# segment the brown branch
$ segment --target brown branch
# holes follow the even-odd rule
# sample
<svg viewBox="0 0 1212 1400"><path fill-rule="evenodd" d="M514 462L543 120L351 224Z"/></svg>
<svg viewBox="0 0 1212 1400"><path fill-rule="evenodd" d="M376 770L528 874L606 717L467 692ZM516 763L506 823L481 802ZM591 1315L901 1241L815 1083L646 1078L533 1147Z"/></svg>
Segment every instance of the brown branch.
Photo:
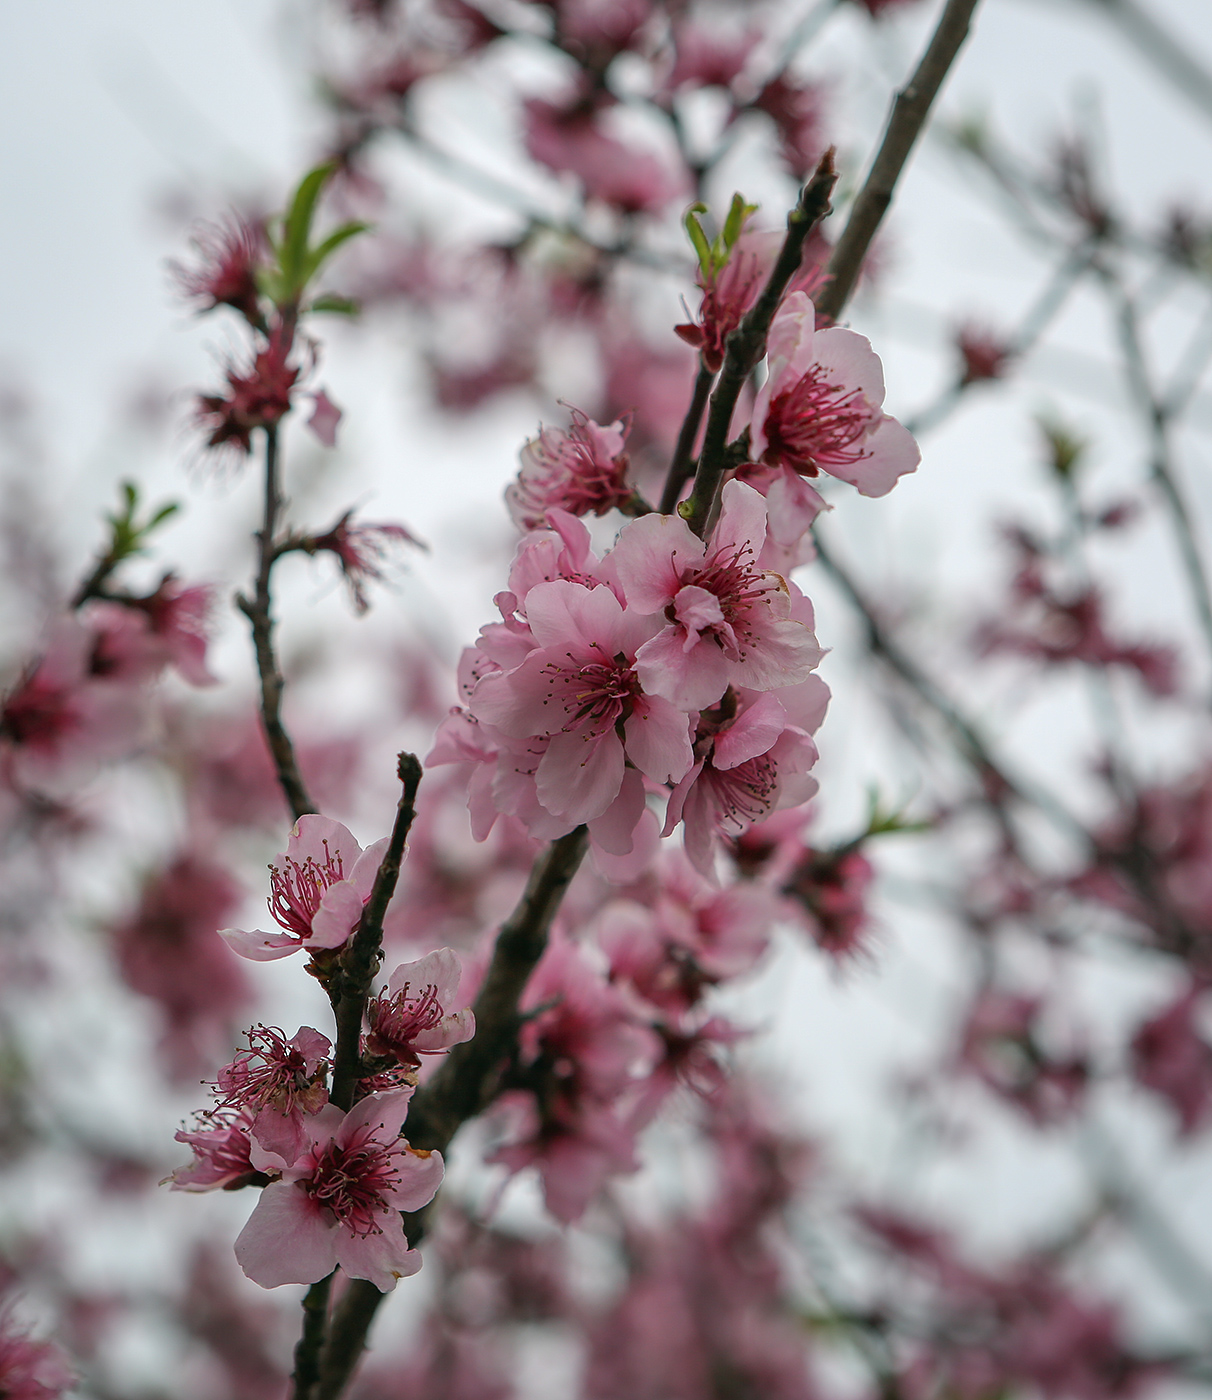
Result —
<svg viewBox="0 0 1212 1400"><path fill-rule="evenodd" d="M384 917L397 884L407 838L415 815L416 795L422 775L421 763L413 754L401 753L398 757L398 776L403 786L389 842L380 863L370 895L354 935L341 956L333 990L337 1034L329 1099L343 1110L351 1109L361 1066L361 1033L366 1004L373 978L379 966Z"/></svg>
<svg viewBox="0 0 1212 1400"><path fill-rule="evenodd" d="M328 1304L335 1271L311 1285L303 1301L304 1319L302 1334L295 1348L292 1378L292 1400L307 1400L319 1378L319 1363L327 1319Z"/></svg>
<svg viewBox="0 0 1212 1400"><path fill-rule="evenodd" d="M805 239L830 209L829 199L837 179L833 147L829 147L787 219L787 234L765 287L741 323L727 338L724 364L711 399L703 445L690 499L682 506L691 529L704 539L717 516L722 479L731 462L727 444L733 414L745 381L765 353L767 333L786 288L800 266Z"/></svg>
<svg viewBox="0 0 1212 1400"><path fill-rule="evenodd" d="M520 1020L518 1006L528 979L546 947L549 929L562 899L586 852L588 840L587 828L581 826L550 844L536 861L520 901L499 932L489 968L474 1004L476 1034L472 1040L453 1048L429 1083L417 1092L411 1104L406 1130L411 1147L444 1151L460 1126L487 1106L496 1091L501 1068L514 1044ZM371 1322L384 1295L372 1284L354 1279L333 1316L328 1343L322 1356L316 1400L337 1400L362 1352ZM404 1216L407 1238L415 1247L425 1229L427 1209Z"/></svg>
<svg viewBox="0 0 1212 1400"><path fill-rule="evenodd" d="M263 523L258 534L258 570L253 601L239 594L236 604L250 621L261 687L261 718L276 772L294 820L318 810L306 790L297 762L293 745L281 718L281 697L284 683L274 650L271 587L271 575L276 556L275 535L282 502L278 477L278 438L276 427L265 428L265 482Z"/></svg>
<svg viewBox="0 0 1212 1400"><path fill-rule="evenodd" d="M831 280L816 300L818 313L836 321L846 305L872 240L890 204L898 180L925 122L937 93L969 31L970 21L978 0L947 0L938 24L911 80L895 97L882 143L866 180L851 209L846 228L836 244L828 268Z"/></svg>
<svg viewBox="0 0 1212 1400"><path fill-rule="evenodd" d="M700 357L691 403L682 424L659 503L659 511L663 514L672 514L676 508L683 489L694 469L693 456L694 446L715 378L714 372L709 369Z"/></svg>

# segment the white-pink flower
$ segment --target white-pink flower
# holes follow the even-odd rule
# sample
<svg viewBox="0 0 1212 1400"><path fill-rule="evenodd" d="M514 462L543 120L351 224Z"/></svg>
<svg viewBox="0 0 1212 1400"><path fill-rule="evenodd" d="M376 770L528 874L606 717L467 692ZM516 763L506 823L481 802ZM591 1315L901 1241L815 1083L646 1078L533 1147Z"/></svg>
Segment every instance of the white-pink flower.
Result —
<svg viewBox="0 0 1212 1400"><path fill-rule="evenodd" d="M221 930L221 935L237 954L255 960L273 960L303 949L339 948L346 942L360 920L387 843L386 837L364 850L343 824L316 814L301 816L292 831L285 853L279 854L271 865L271 892L267 905L281 932Z"/></svg>
<svg viewBox="0 0 1212 1400"><path fill-rule="evenodd" d="M819 677L813 676L799 685L765 693L743 692L737 695L732 715L723 713L725 706L702 715L695 745L696 763L671 793L663 835L668 835L683 821L685 849L696 869L712 879L716 837L737 835L775 810L799 805L815 794L818 785L810 773L819 755L811 736L823 721L830 693Z"/></svg>
<svg viewBox="0 0 1212 1400"><path fill-rule="evenodd" d="M632 491L626 480L628 460L624 447L628 427L621 420L602 427L578 409L572 409L573 425L567 430L553 427L541 428L538 436L525 444L520 453L521 470L517 479L505 491L506 504L516 524L525 531L535 530L548 524L549 511L555 507L576 516L592 513L600 515L630 499Z"/></svg>
<svg viewBox="0 0 1212 1400"><path fill-rule="evenodd" d="M421 1267L421 1254L408 1246L399 1212L418 1210L434 1197L445 1171L440 1154L413 1150L399 1135L413 1090L408 1088L368 1095L346 1114L330 1104L304 1121L309 1144L292 1163L253 1141L252 1162L258 1170L281 1177L267 1186L235 1245L236 1258L247 1276L264 1287L317 1282L339 1265L349 1277L366 1279L384 1292Z"/></svg>
<svg viewBox="0 0 1212 1400"><path fill-rule="evenodd" d="M624 608L609 586L587 588L563 579L534 586L526 597L527 618L535 645L514 669L484 674L472 692L469 708L476 718L530 753L536 800L546 812L572 825L601 817L620 795L628 763L658 783L678 781L692 764L688 717L665 698L645 693L634 665L637 652L663 625L662 621ZM643 805L642 788L633 824L639 820Z"/></svg>
<svg viewBox="0 0 1212 1400"><path fill-rule="evenodd" d="M389 979L385 995L371 999L366 1010L370 1029L366 1047L370 1054L393 1056L402 1065L418 1066L420 1054L438 1053L471 1039L475 1032L475 1019L470 1007L450 1010L456 999L461 978L461 965L457 954L451 948L442 948L397 968Z"/></svg>
<svg viewBox="0 0 1212 1400"><path fill-rule="evenodd" d="M659 614L668 623L637 650L635 668L646 693L662 696L683 710L702 709L717 702L730 684L763 691L804 681L819 663L822 652L809 626L793 617L789 586L779 574L763 570L759 561L767 531L767 506L757 491L734 480L725 486L720 520L707 543L698 539L680 516L650 514L626 526L608 560L630 608L641 614Z"/></svg>
<svg viewBox="0 0 1212 1400"><path fill-rule="evenodd" d="M755 461L788 468L802 475L815 476L822 470L852 484L863 494L874 498L888 493L900 476L915 470L921 455L912 434L882 409L885 391L881 362L866 338L843 327L815 330L815 310L807 294L795 291L786 298L771 326L767 343L769 374L756 399L751 425L751 453Z"/></svg>

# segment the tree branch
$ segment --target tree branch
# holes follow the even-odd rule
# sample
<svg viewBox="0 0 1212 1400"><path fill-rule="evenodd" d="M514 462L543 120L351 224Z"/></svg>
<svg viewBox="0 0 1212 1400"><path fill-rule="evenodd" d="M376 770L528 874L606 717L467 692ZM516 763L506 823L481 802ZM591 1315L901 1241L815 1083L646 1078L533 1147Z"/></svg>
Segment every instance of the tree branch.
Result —
<svg viewBox="0 0 1212 1400"><path fill-rule="evenodd" d="M829 147L787 219L787 234L766 286L741 323L727 338L724 363L710 402L707 425L692 494L683 507L690 528L703 539L709 531L717 513L722 478L731 463L727 445L733 414L745 381L765 353L767 333L786 288L800 266L804 243L811 231L830 210L829 200L837 179L833 147Z"/></svg>
<svg viewBox="0 0 1212 1400"><path fill-rule="evenodd" d="M330 1100L345 1111L351 1108L360 1070L362 1024L371 983L379 965L384 916L397 884L407 837L415 816L416 795L422 775L421 763L413 754L401 753L398 757L398 776L403 786L392 831L359 925L340 959L335 998L336 1037Z"/></svg>
<svg viewBox="0 0 1212 1400"><path fill-rule="evenodd" d="M836 321L846 305L872 240L890 204L898 180L925 122L939 89L969 31L971 17L978 0L947 0L938 24L911 80L896 96L882 142L866 180L851 209L846 228L836 244L828 268L831 280L816 299L818 313Z"/></svg>
<svg viewBox="0 0 1212 1400"><path fill-rule="evenodd" d="M473 1007L477 1030L473 1040L451 1048L437 1073L412 1099L406 1130L411 1147L444 1151L460 1126L487 1106L496 1090L500 1068L514 1042L519 1024L518 1003L527 982L546 946L551 923L588 846L588 834L584 825L551 843L537 859L519 903L498 934L491 962ZM322 1356L316 1400L337 1400L362 1352L368 1330L383 1296L374 1285L354 1279L334 1314L327 1345ZM403 1216L408 1239L415 1247L424 1232L428 1209Z"/></svg>
<svg viewBox="0 0 1212 1400"><path fill-rule="evenodd" d="M681 427L658 508L661 514L671 514L675 511L683 488L693 471L693 449L716 375L708 368L700 356L699 366L691 402Z"/></svg>
<svg viewBox="0 0 1212 1400"><path fill-rule="evenodd" d="M262 722L278 778L294 820L318 810L306 790L297 763L293 745L281 719L281 700L284 681L279 669L273 645L271 578L275 557L275 536L281 499L278 476L278 437L276 427L266 428L264 510L262 527L258 534L258 571L253 602L239 594L236 603L250 621L261 685L261 710Z"/></svg>

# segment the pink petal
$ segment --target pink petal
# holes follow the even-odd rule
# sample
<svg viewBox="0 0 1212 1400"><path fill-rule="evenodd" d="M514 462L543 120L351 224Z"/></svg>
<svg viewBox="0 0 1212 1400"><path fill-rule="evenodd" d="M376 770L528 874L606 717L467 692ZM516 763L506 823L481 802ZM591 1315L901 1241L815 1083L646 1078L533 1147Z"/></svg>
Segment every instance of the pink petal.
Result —
<svg viewBox="0 0 1212 1400"><path fill-rule="evenodd" d="M340 1146L347 1146L353 1135L366 1127L373 1127L376 1139L388 1141L397 1137L406 1117L413 1089L407 1088L371 1094L360 1100L345 1116L334 1138Z"/></svg>
<svg viewBox="0 0 1212 1400"><path fill-rule="evenodd" d="M296 822L289 839L285 855L301 864L310 858L323 867L331 857L340 859L346 874L351 870L363 850L346 826L336 821L317 814L306 814Z"/></svg>
<svg viewBox="0 0 1212 1400"><path fill-rule="evenodd" d="M616 884L629 884L639 878L655 859L660 846L660 827L656 814L646 808L633 834L633 845L629 854L621 856L611 854L595 842L593 834L593 824L590 825L590 852L593 863L601 877Z"/></svg>
<svg viewBox="0 0 1212 1400"><path fill-rule="evenodd" d="M692 649L687 650L685 635L680 627L670 626L642 646L636 655L635 668L645 692L663 698L684 711L707 708L721 698L729 682L731 665L713 636L692 641Z"/></svg>
<svg viewBox="0 0 1212 1400"><path fill-rule="evenodd" d="M444 1162L441 1154L435 1151L429 1152L408 1148L396 1159L400 1174L400 1184L387 1193L387 1197L396 1209L404 1211L419 1210L433 1199L444 1178Z"/></svg>
<svg viewBox="0 0 1212 1400"><path fill-rule="evenodd" d="M601 816L618 795L624 772L624 749L612 730L596 738L587 739L579 733L555 734L536 770L536 789L539 801L549 812L577 824Z"/></svg>
<svg viewBox="0 0 1212 1400"><path fill-rule="evenodd" d="M235 1242L236 1258L246 1275L263 1287L270 1288L290 1283L313 1283L326 1276L337 1264L335 1229L326 1222L321 1211L304 1192L292 1184L277 1182L265 1187L254 1211Z"/></svg>
<svg viewBox="0 0 1212 1400"><path fill-rule="evenodd" d="M640 771L658 783L678 782L690 768L693 761L688 716L662 697L643 695L636 700L633 712L625 724L627 754Z"/></svg>
<svg viewBox="0 0 1212 1400"><path fill-rule="evenodd" d="M608 557L629 606L642 613L660 612L677 593L683 573L700 564L704 556L704 547L680 516L667 516L654 513L633 521L624 527Z"/></svg>
<svg viewBox="0 0 1212 1400"><path fill-rule="evenodd" d="M815 733L823 723L831 695L828 685L818 676L814 675L799 685L783 688L777 692L779 701L787 713L790 723L810 734Z"/></svg>
<svg viewBox="0 0 1212 1400"><path fill-rule="evenodd" d="M774 694L766 693L740 714L730 728L716 738L712 760L717 769L730 769L752 758L769 751L788 724L786 711Z"/></svg>
<svg viewBox="0 0 1212 1400"><path fill-rule="evenodd" d="M874 498L887 495L900 476L914 472L921 459L920 448L909 431L895 418L885 415L865 444L868 455L852 465L839 467L830 464L825 467L829 473L854 485L862 495Z"/></svg>
<svg viewBox="0 0 1212 1400"><path fill-rule="evenodd" d="M619 856L629 855L633 848L635 831L646 809L644 783L639 773L632 767L625 771L619 793L606 812L589 823L590 837L606 852Z"/></svg>
<svg viewBox="0 0 1212 1400"><path fill-rule="evenodd" d="M465 1007L460 1010L443 1016L439 1024L431 1030L417 1033L410 1042L417 1051L431 1053L441 1051L473 1039L475 1032L475 1019L471 1008Z"/></svg>
<svg viewBox="0 0 1212 1400"><path fill-rule="evenodd" d="M400 965L390 976L387 987L389 993L400 992L407 983L414 988L433 985L439 1005L446 1007L454 1000L462 975L461 961L453 949L445 947L429 953L417 960Z"/></svg>
<svg viewBox="0 0 1212 1400"><path fill-rule="evenodd" d="M245 958L258 961L271 961L290 955L302 946L298 938L286 933L267 933L259 930L249 931L234 929L223 929L218 933L233 951Z"/></svg>
<svg viewBox="0 0 1212 1400"><path fill-rule="evenodd" d="M759 552L767 531L767 505L761 494L745 483L734 480L727 483L723 489L721 515L711 538L711 549L733 548L751 545L755 554Z"/></svg>
<svg viewBox="0 0 1212 1400"><path fill-rule="evenodd" d="M368 846L353 866L348 878L350 883L364 902L370 895L384 854L389 844L389 838L385 837Z"/></svg>
<svg viewBox="0 0 1212 1400"><path fill-rule="evenodd" d="M531 588L526 600L528 621L535 638L541 647L565 647L570 643L582 647L591 642L599 642L611 656L619 648L611 644L619 629L623 610L612 590L602 584L589 589L563 578Z"/></svg>
<svg viewBox="0 0 1212 1400"><path fill-rule="evenodd" d="M343 1230L335 1231L334 1249L336 1261L347 1275L372 1282L381 1292L391 1291L399 1278L413 1275L423 1266L420 1251L410 1249L404 1234L400 1216L393 1210L379 1217L379 1232L360 1237Z"/></svg>
<svg viewBox="0 0 1212 1400"><path fill-rule="evenodd" d="M834 382L844 384L848 390L859 389L873 409L880 408L886 395L882 364L867 338L856 332L842 327L832 327L817 332L813 359L828 371L828 378Z"/></svg>
<svg viewBox="0 0 1212 1400"><path fill-rule="evenodd" d="M312 919L311 934L305 941L305 947L336 948L344 944L361 918L364 905L362 897L349 880L343 880L329 887L323 894L319 908Z"/></svg>
<svg viewBox="0 0 1212 1400"><path fill-rule="evenodd" d="M330 448L335 447L337 427L342 416L342 411L333 404L323 389L315 393L313 412L307 421L307 425L323 445Z"/></svg>

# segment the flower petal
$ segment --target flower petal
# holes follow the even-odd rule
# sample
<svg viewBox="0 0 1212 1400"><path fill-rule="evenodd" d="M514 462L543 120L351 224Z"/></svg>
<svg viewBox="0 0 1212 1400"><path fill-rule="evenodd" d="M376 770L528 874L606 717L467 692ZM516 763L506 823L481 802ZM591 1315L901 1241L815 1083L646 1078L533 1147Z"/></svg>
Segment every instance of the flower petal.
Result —
<svg viewBox="0 0 1212 1400"><path fill-rule="evenodd" d="M249 931L234 929L223 929L218 933L233 951L247 959L261 961L277 960L296 951L302 946L298 938L285 932L267 933L259 930Z"/></svg>
<svg viewBox="0 0 1212 1400"><path fill-rule="evenodd" d="M336 1229L324 1218L324 1212L301 1190L292 1184L277 1182L265 1187L255 1209L235 1242L236 1258L244 1272L251 1280L267 1288L293 1283L310 1284L326 1276L336 1265Z"/></svg>

